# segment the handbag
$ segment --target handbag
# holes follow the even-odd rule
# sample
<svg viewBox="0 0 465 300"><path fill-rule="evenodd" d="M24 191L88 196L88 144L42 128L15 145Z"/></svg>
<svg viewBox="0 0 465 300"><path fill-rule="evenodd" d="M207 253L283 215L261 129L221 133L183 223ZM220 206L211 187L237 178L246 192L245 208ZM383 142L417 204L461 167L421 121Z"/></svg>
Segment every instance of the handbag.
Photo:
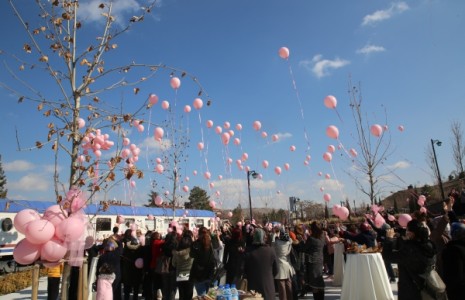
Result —
<svg viewBox="0 0 465 300"><path fill-rule="evenodd" d="M171 257L165 256L166 255L161 255L157 260L156 266L155 268L155 272L159 274L168 274L170 270L171 261Z"/></svg>
<svg viewBox="0 0 465 300"><path fill-rule="evenodd" d="M419 276L424 279L424 284L421 290L422 300L439 299L447 299L446 290L446 286L442 279L433 266L428 271L424 273Z"/></svg>

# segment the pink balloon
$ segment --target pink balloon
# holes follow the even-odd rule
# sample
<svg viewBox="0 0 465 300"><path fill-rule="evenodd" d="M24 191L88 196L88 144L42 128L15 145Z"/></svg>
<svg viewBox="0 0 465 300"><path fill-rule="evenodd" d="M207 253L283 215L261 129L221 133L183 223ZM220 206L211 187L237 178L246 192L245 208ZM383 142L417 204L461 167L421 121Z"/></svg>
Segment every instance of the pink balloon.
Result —
<svg viewBox="0 0 465 300"><path fill-rule="evenodd" d="M328 162L331 162L332 158L332 154L328 152L325 152L323 155L323 159Z"/></svg>
<svg viewBox="0 0 465 300"><path fill-rule="evenodd" d="M195 169L193 172L194 177L195 176L197 175L197 171Z"/></svg>
<svg viewBox="0 0 465 300"><path fill-rule="evenodd" d="M240 123L236 124L236 128L235 126L236 130L241 131L242 129L242 125Z"/></svg>
<svg viewBox="0 0 465 300"><path fill-rule="evenodd" d="M51 240L55 233L55 227L52 223L47 220L42 219L40 220L36 220L29 223L26 229L25 236L28 241L33 244L42 244Z"/></svg>
<svg viewBox="0 0 465 300"><path fill-rule="evenodd" d="M304 165L307 165L305 166L309 165L309 161L305 160L304 163Z"/></svg>
<svg viewBox="0 0 465 300"><path fill-rule="evenodd" d="M242 162L243 161L246 161L248 158L249 157L247 153L243 153L241 157Z"/></svg>
<svg viewBox="0 0 465 300"><path fill-rule="evenodd" d="M296 147L293 145L290 146L290 151L293 152L296 150Z"/></svg>
<svg viewBox="0 0 465 300"><path fill-rule="evenodd" d="M123 224L125 220L123 216L119 215L118 214L116 221L117 224Z"/></svg>
<svg viewBox="0 0 465 300"><path fill-rule="evenodd" d="M215 186L213 182L212 181L209 185L210 188L214 188L214 186Z"/></svg>
<svg viewBox="0 0 465 300"><path fill-rule="evenodd" d="M426 197L424 195L420 195L417 201L417 204L422 207L425 205Z"/></svg>
<svg viewBox="0 0 465 300"><path fill-rule="evenodd" d="M263 131L261 134L262 138L267 138L268 135L267 132Z"/></svg>
<svg viewBox="0 0 465 300"><path fill-rule="evenodd" d="M85 156L83 155L79 155L78 158L78 162L81 164L85 162Z"/></svg>
<svg viewBox="0 0 465 300"><path fill-rule="evenodd" d="M204 173L204 175L205 179L209 180L211 177L211 173L207 171L207 172Z"/></svg>
<svg viewBox="0 0 465 300"><path fill-rule="evenodd" d="M49 207L48 207L44 213L43 218L43 219L47 220L52 223L55 227L65 219L68 215L67 211L62 209L61 209L60 205L53 205Z"/></svg>
<svg viewBox="0 0 465 300"><path fill-rule="evenodd" d="M138 132L141 133L143 132L145 128L144 127L142 124L139 124L137 127Z"/></svg>
<svg viewBox="0 0 465 300"><path fill-rule="evenodd" d="M131 180L130 183L131 188L135 188L136 186L136 182L133 180Z"/></svg>
<svg viewBox="0 0 465 300"><path fill-rule="evenodd" d="M223 179L223 176L222 175L218 175L218 179L221 180Z"/></svg>
<svg viewBox="0 0 465 300"><path fill-rule="evenodd" d="M323 192L324 191L324 187L320 187L320 191Z"/></svg>
<svg viewBox="0 0 465 300"><path fill-rule="evenodd" d="M211 208L215 208L216 206L216 202L215 201L211 201L210 200L209 205Z"/></svg>
<svg viewBox="0 0 465 300"><path fill-rule="evenodd" d="M322 176L322 172L320 172L322 171L318 172L318 176Z"/></svg>
<svg viewBox="0 0 465 300"><path fill-rule="evenodd" d="M232 158L228 158L227 161L228 164L230 165L232 162L233 161Z"/></svg>
<svg viewBox="0 0 465 300"><path fill-rule="evenodd" d="M163 200L160 196L156 196L155 199L155 201L154 201L157 206L158 206L162 205L163 201Z"/></svg>
<svg viewBox="0 0 465 300"><path fill-rule="evenodd" d="M19 233L25 234L28 224L33 221L38 220L40 219L40 215L34 210L30 209L24 209L19 212L18 212L14 218L14 223L13 221L14 226Z"/></svg>
<svg viewBox="0 0 465 300"><path fill-rule="evenodd" d="M155 169L157 173L161 174L162 172L163 174L164 168L162 164L161 164L157 164Z"/></svg>
<svg viewBox="0 0 465 300"><path fill-rule="evenodd" d="M274 172L278 175L280 175L282 171L280 167L278 166L279 167L275 167Z"/></svg>
<svg viewBox="0 0 465 300"><path fill-rule="evenodd" d="M68 250L64 243L59 240L55 238L54 238L44 244L41 249L41 259L44 260L51 262L55 262L63 258Z"/></svg>
<svg viewBox="0 0 465 300"><path fill-rule="evenodd" d="M227 214L227 215L230 219L233 215L233 214L230 210Z"/></svg>
<svg viewBox="0 0 465 300"><path fill-rule="evenodd" d="M154 105L158 103L158 96L155 94L150 94L149 99L149 103L152 105Z"/></svg>
<svg viewBox="0 0 465 300"><path fill-rule="evenodd" d="M230 127L230 123L226 121L227 122L224 122L223 126L225 129L229 129Z"/></svg>
<svg viewBox="0 0 465 300"><path fill-rule="evenodd" d="M327 108L332 109L336 108L337 104L337 100L336 97L332 96L333 95L329 95L324 98L324 104Z"/></svg>
<svg viewBox="0 0 465 300"><path fill-rule="evenodd" d="M331 175L329 174L325 174L325 178L328 179L332 178L331 177Z"/></svg>
<svg viewBox="0 0 465 300"><path fill-rule="evenodd" d="M202 99L198 98L197 98L193 101L193 105L195 109L199 110L203 107L203 103Z"/></svg>
<svg viewBox="0 0 465 300"><path fill-rule="evenodd" d="M334 139L338 139L339 133L339 131L337 127L333 125L331 125L327 127L326 132L327 136Z"/></svg>
<svg viewBox="0 0 465 300"><path fill-rule="evenodd" d="M426 214L427 212L427 211L426 207L422 206L424 207L421 207L419 211L422 213Z"/></svg>
<svg viewBox="0 0 465 300"><path fill-rule="evenodd" d="M400 226L404 228L407 227L408 221L409 223L412 219L412 217L408 214L400 214L398 217L398 222Z"/></svg>
<svg viewBox="0 0 465 300"><path fill-rule="evenodd" d="M138 269L142 269L144 265L143 260L142 258L137 258L135 261L135 267Z"/></svg>
<svg viewBox="0 0 465 300"><path fill-rule="evenodd" d="M85 226L84 221L80 218L76 216L72 216L62 221L56 229L56 235L60 240L68 242L69 241L75 241L79 240L84 232Z"/></svg>
<svg viewBox="0 0 465 300"><path fill-rule="evenodd" d="M14 250L13 251L13 256L15 261L20 264L25 265L31 264L37 260L40 257L41 245L35 244L30 243L27 239L22 239L16 246Z"/></svg>
<svg viewBox="0 0 465 300"><path fill-rule="evenodd" d="M349 214L349 211L347 207L342 206L339 210L339 215L338 217L343 221L344 221L348 218Z"/></svg>
<svg viewBox="0 0 465 300"><path fill-rule="evenodd" d="M222 133L222 127L218 126L215 128L215 132L218 134Z"/></svg>
<svg viewBox="0 0 465 300"><path fill-rule="evenodd" d="M289 55L289 49L286 47L281 47L278 52L279 56L283 59L288 59Z"/></svg>
<svg viewBox="0 0 465 300"><path fill-rule="evenodd" d="M383 130L382 126L378 124L375 124L371 126L370 131L372 134L373 135L377 137L380 137L383 131Z"/></svg>
<svg viewBox="0 0 465 300"><path fill-rule="evenodd" d="M197 145L198 150L203 150L204 148L204 143L203 142L199 142Z"/></svg>
<svg viewBox="0 0 465 300"><path fill-rule="evenodd" d="M277 134L273 134L272 137L272 141L275 142L279 140L279 136Z"/></svg>
<svg viewBox="0 0 465 300"><path fill-rule="evenodd" d="M187 193L189 191L189 187L186 185L183 186L183 191Z"/></svg>
<svg viewBox="0 0 465 300"><path fill-rule="evenodd" d="M387 131L389 129L388 125L384 125L383 128L384 131Z"/></svg>
<svg viewBox="0 0 465 300"><path fill-rule="evenodd" d="M269 162L267 160L263 160L262 164L263 168L267 168L269 166Z"/></svg>
<svg viewBox="0 0 465 300"><path fill-rule="evenodd" d="M230 134L227 132L225 132L223 133L221 138L224 145L225 145L229 144L230 138Z"/></svg>
<svg viewBox="0 0 465 300"><path fill-rule="evenodd" d="M184 110L185 113L190 113L191 111L191 107L189 105L185 105Z"/></svg>
<svg viewBox="0 0 465 300"><path fill-rule="evenodd" d="M217 190L215 193L215 194L218 198L220 195L220 191Z"/></svg>
<svg viewBox="0 0 465 300"><path fill-rule="evenodd" d="M384 223L385 223L385 219L379 214L376 214L375 220L374 221L375 225L377 228L381 228Z"/></svg>
<svg viewBox="0 0 465 300"><path fill-rule="evenodd" d="M253 128L257 131L261 129L261 125L262 126L260 121L254 121L253 124Z"/></svg>
<svg viewBox="0 0 465 300"><path fill-rule="evenodd" d="M396 221L396 220L395 216L394 216L390 214L388 214L388 220L392 222Z"/></svg>
<svg viewBox="0 0 465 300"><path fill-rule="evenodd" d="M101 157L102 153L100 150L95 150L94 152L94 156L95 155L97 159Z"/></svg>
<svg viewBox="0 0 465 300"><path fill-rule="evenodd" d="M187 176L185 178L186 183L187 182L191 179Z"/></svg>
<svg viewBox="0 0 465 300"><path fill-rule="evenodd" d="M181 82L179 78L177 77L172 77L170 80L170 84L173 89L179 89L180 85L181 87Z"/></svg>
<svg viewBox="0 0 465 300"><path fill-rule="evenodd" d="M352 148L351 147L350 151L349 151L351 156L353 157L357 157L358 154L356 150Z"/></svg>
<svg viewBox="0 0 465 300"><path fill-rule="evenodd" d="M287 172L290 168L290 164L289 163L285 163L284 166L284 168Z"/></svg>
<svg viewBox="0 0 465 300"><path fill-rule="evenodd" d="M234 144L236 145L240 145L241 142L239 138L235 138L234 140Z"/></svg>
<svg viewBox="0 0 465 300"><path fill-rule="evenodd" d="M79 118L78 121L78 128L81 129L84 127L85 127L86 122L85 121L83 118Z"/></svg>
<svg viewBox="0 0 465 300"><path fill-rule="evenodd" d="M329 193L325 193L323 197L323 199L327 202L331 201L331 195ZM321 187L320 190L322 190Z"/></svg>
<svg viewBox="0 0 465 300"><path fill-rule="evenodd" d="M164 131L163 128L159 127L156 127L154 131L154 136L155 140L160 142L162 139L164 135Z"/></svg>
<svg viewBox="0 0 465 300"><path fill-rule="evenodd" d="M207 128L211 128L213 125L214 124L212 120L207 120L206 124Z"/></svg>
<svg viewBox="0 0 465 300"><path fill-rule="evenodd" d="M329 145L327 148L328 152L333 153L334 153L336 149L334 145Z"/></svg>
<svg viewBox="0 0 465 300"><path fill-rule="evenodd" d="M398 129L399 131L403 132L404 130L404 126L400 125L399 124Z"/></svg>
<svg viewBox="0 0 465 300"><path fill-rule="evenodd" d="M126 148L122 150L121 153L121 157L124 158L128 157L131 152L129 149Z"/></svg>
<svg viewBox="0 0 465 300"><path fill-rule="evenodd" d="M379 210L379 206L375 204L374 203L371 207L371 209L374 214L378 214Z"/></svg>

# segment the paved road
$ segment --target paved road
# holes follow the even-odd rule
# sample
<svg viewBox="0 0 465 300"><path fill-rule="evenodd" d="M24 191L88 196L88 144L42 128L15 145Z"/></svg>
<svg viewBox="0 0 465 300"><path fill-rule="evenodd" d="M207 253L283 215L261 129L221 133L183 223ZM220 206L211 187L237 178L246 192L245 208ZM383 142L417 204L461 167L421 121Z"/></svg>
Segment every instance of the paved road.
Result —
<svg viewBox="0 0 465 300"><path fill-rule="evenodd" d="M325 296L325 300L339 300L340 298L341 288L332 286L331 280L327 279L325 281L326 285ZM8 295L0 296L0 299L5 300L31 299L31 287L23 290L19 292L10 294ZM47 277L41 277L39 283L39 288L38 299L47 299ZM393 291L395 299L397 299L397 283L392 283L391 287ZM304 297L299 299L309 300L314 298L310 293ZM176 299L178 299L178 295L176 295Z"/></svg>

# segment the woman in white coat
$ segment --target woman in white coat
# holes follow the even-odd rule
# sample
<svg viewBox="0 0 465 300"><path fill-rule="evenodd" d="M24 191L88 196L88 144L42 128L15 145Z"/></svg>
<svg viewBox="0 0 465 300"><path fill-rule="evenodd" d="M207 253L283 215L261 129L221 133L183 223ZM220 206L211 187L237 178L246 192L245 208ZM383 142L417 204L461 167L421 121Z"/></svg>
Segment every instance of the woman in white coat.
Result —
<svg viewBox="0 0 465 300"><path fill-rule="evenodd" d="M274 247L277 260L277 264L278 272L275 278L280 300L293 300L292 282L291 280L295 273L295 271L290 262L289 255L292 249L292 242L289 237L289 234L282 228L280 231L279 236L274 242Z"/></svg>

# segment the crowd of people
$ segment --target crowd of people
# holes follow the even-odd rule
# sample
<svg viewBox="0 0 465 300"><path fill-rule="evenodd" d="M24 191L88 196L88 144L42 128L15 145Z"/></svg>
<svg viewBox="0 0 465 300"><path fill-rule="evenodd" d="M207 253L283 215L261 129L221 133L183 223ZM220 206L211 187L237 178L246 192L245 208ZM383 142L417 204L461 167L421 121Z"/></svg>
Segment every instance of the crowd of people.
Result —
<svg viewBox="0 0 465 300"><path fill-rule="evenodd" d="M433 217L424 212L417 212L404 229L387 219L379 228L368 214L365 221L359 224L345 225L314 221L309 224L299 224L292 227L254 224L247 221L233 225L226 223L213 230L204 227L193 229L171 227L166 235L156 232L146 232L144 241L131 230L127 230L122 236L118 235L118 228L113 229L115 234L105 240L102 245L94 247L94 251L99 251L96 287L98 300L115 299L138 299L140 294L146 299L173 300L178 291L180 300L192 300L195 291L197 295L206 295L211 287L221 284L235 285L240 289L246 283L247 289L259 292L265 300L273 300L278 296L280 300L296 300L310 292L316 300L325 298L325 278L332 279L334 260L334 244L344 243L347 249L353 243L381 249L388 276L392 283L398 281L398 299L421 299L420 292L424 284L424 274L434 266L447 286L447 294L436 295L436 299L462 299L461 293L465 288L465 224L459 223L453 209L455 199L451 196L444 204L444 214ZM224 269L226 273L221 277L215 277L219 269ZM394 262L399 267L396 274L392 267Z"/></svg>

